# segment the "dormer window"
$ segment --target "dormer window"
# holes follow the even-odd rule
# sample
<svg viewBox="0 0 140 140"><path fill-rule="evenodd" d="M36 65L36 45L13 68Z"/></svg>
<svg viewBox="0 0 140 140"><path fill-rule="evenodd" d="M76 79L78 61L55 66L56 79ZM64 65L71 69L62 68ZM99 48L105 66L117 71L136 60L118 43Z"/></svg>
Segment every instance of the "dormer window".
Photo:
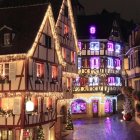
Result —
<svg viewBox="0 0 140 140"><path fill-rule="evenodd" d="M4 33L4 46L7 46L11 44L11 37L10 33Z"/></svg>
<svg viewBox="0 0 140 140"><path fill-rule="evenodd" d="M107 44L108 50L109 52L113 52L114 51L114 47L112 42L108 42Z"/></svg>

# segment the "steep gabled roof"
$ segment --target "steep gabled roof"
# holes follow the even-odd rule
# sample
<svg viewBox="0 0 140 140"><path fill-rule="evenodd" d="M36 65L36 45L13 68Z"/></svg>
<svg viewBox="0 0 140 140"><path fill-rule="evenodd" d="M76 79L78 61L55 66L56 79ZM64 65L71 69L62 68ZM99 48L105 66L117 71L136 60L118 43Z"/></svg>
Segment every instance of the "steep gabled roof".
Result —
<svg viewBox="0 0 140 140"><path fill-rule="evenodd" d="M83 16L79 16L77 22L78 22L77 26L77 30L78 38L81 39L88 39L90 37L89 28L92 25L96 26L96 32L95 37L98 39L108 39L110 35L112 27L114 20L116 20L120 29L120 32L122 37L124 41L127 41L128 37L128 36L130 32L134 27L134 23L121 19L119 14L114 12L112 13L109 12L105 10L103 10L101 14L91 15Z"/></svg>
<svg viewBox="0 0 140 140"><path fill-rule="evenodd" d="M51 3L54 16L55 20L56 21L58 17L58 16L62 3L63 0L3 0L1 1L0 2L0 7L8 7L23 6L31 5L40 4Z"/></svg>
<svg viewBox="0 0 140 140"><path fill-rule="evenodd" d="M13 40L13 45L9 47L4 47L0 46L0 54L12 54L27 53L27 52L31 47L33 43L39 29L43 19L46 11L47 11L48 4L44 4L42 5L38 5L26 6L14 8L6 8L0 9L0 28L1 28L5 25L8 27L12 28L12 30L15 34L15 36ZM2 35L1 32L0 30L0 35Z"/></svg>

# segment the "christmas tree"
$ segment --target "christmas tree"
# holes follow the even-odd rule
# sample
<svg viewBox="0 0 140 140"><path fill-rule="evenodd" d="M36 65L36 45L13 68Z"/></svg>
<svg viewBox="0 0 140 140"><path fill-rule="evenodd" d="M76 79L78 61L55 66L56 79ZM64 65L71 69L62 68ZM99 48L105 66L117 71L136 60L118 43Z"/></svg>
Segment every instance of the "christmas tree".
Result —
<svg viewBox="0 0 140 140"><path fill-rule="evenodd" d="M37 128L37 140L45 140L43 130L42 126L39 126L38 130Z"/></svg>
<svg viewBox="0 0 140 140"><path fill-rule="evenodd" d="M66 128L66 130L73 130L73 122L72 122L70 110L68 110L67 113Z"/></svg>

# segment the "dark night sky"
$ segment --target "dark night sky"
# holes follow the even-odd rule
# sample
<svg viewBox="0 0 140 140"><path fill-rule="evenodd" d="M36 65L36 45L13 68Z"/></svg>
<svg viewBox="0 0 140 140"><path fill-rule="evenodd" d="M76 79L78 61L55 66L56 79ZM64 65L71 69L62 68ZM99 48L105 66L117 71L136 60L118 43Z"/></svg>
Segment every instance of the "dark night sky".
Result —
<svg viewBox="0 0 140 140"><path fill-rule="evenodd" d="M101 9L106 9L111 12L116 12L120 13L122 18L129 20L133 19L135 22L139 22L140 24L140 0L79 0L79 1L85 8L86 14L94 14L99 13L103 10Z"/></svg>

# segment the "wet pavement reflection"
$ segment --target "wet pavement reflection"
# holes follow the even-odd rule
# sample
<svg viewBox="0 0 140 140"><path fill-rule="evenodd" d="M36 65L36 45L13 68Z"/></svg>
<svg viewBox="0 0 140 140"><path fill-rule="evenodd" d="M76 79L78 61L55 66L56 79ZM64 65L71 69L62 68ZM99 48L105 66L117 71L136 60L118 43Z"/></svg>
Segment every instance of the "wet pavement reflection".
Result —
<svg viewBox="0 0 140 140"><path fill-rule="evenodd" d="M133 120L129 122L121 120L122 118L117 115L114 115L114 116L102 118L81 119L78 119L73 121L74 125L74 131L68 131L68 132L63 138L63 140L140 140L140 125L139 125Z"/></svg>

